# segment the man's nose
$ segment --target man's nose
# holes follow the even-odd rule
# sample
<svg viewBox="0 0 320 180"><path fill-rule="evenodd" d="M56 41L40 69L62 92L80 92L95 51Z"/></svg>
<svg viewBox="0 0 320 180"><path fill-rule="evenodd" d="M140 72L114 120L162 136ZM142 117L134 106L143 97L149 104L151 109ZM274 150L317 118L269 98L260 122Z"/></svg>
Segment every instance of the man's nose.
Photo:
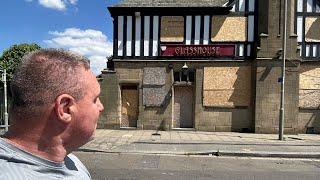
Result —
<svg viewBox="0 0 320 180"><path fill-rule="evenodd" d="M103 105L100 101L99 99L99 104L100 110L98 111L102 112L104 110L104 106Z"/></svg>

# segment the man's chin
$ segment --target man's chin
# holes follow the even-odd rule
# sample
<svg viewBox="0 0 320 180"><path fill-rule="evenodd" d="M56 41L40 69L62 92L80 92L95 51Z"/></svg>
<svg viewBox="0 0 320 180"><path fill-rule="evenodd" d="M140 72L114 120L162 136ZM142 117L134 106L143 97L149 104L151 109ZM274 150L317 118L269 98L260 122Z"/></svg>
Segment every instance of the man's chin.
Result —
<svg viewBox="0 0 320 180"><path fill-rule="evenodd" d="M95 127L93 132L89 140L89 142L95 139L96 134L97 124L95 124Z"/></svg>
<svg viewBox="0 0 320 180"><path fill-rule="evenodd" d="M96 131L94 131L88 141L89 142L95 139L95 134L96 136L95 132Z"/></svg>
<svg viewBox="0 0 320 180"><path fill-rule="evenodd" d="M91 136L88 135L86 138L83 138L87 140L83 142L82 146L86 144L95 139L95 132L96 131L92 132Z"/></svg>
<svg viewBox="0 0 320 180"><path fill-rule="evenodd" d="M89 142L95 139L95 132L90 138L88 142Z"/></svg>

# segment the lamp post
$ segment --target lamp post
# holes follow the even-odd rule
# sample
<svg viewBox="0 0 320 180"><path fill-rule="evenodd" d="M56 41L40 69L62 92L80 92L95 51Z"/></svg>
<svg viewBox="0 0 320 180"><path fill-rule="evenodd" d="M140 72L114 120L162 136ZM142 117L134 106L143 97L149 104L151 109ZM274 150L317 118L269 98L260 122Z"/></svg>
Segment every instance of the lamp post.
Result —
<svg viewBox="0 0 320 180"><path fill-rule="evenodd" d="M2 75L2 81L4 84L4 119L5 123L4 128L5 126L5 131L8 131L8 113L7 108L8 110L7 105L7 88L6 73L6 69L4 69Z"/></svg>
<svg viewBox="0 0 320 180"><path fill-rule="evenodd" d="M285 82L285 71L286 53L287 29L287 0L285 0L284 9L284 13L283 11L284 16L283 29L282 50L282 69L281 88L281 94L280 107L279 126L279 140L283 141L284 140L283 136L284 132L284 105L285 97L284 99L285 93L285 86L284 88Z"/></svg>

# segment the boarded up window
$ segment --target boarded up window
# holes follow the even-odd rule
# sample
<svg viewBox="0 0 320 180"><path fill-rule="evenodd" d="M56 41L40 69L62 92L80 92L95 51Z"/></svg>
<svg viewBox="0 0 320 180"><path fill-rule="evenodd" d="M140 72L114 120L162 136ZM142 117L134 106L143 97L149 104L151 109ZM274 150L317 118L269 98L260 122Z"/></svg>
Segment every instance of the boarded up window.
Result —
<svg viewBox="0 0 320 180"><path fill-rule="evenodd" d="M320 18L318 17L307 17L305 21L305 41L310 42L320 42Z"/></svg>
<svg viewBox="0 0 320 180"><path fill-rule="evenodd" d="M144 87L143 90L143 103L145 106L154 107L159 107L163 104L167 93L166 94L165 87L163 86L161 87Z"/></svg>
<svg viewBox="0 0 320 180"><path fill-rule="evenodd" d="M161 67L145 67L143 71L143 105L148 106L158 107L162 105L164 103L167 93L165 89L166 69L167 68Z"/></svg>
<svg viewBox="0 0 320 180"><path fill-rule="evenodd" d="M203 96L203 105L210 107L227 107L246 106L250 106L251 94L251 66L242 66L240 67L205 67L204 70Z"/></svg>
<svg viewBox="0 0 320 180"><path fill-rule="evenodd" d="M162 17L161 18L161 39L160 37L161 42L183 42L184 38L184 18L181 16L164 16Z"/></svg>
<svg viewBox="0 0 320 180"><path fill-rule="evenodd" d="M319 108L320 106L320 68L315 66L300 66L299 85L299 107L302 108Z"/></svg>
<svg viewBox="0 0 320 180"><path fill-rule="evenodd" d="M143 82L144 85L165 85L166 72L166 68L162 67L146 67L142 70L144 71Z"/></svg>
<svg viewBox="0 0 320 180"><path fill-rule="evenodd" d="M246 41L247 25L247 21L246 17L236 17L218 16L214 16L212 17L211 32L211 40L214 41Z"/></svg>

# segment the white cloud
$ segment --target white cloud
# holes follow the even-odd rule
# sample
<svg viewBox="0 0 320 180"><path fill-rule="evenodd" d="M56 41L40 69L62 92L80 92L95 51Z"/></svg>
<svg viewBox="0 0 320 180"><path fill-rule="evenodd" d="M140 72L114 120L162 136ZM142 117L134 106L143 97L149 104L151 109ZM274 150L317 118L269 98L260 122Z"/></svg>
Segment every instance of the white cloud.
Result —
<svg viewBox="0 0 320 180"><path fill-rule="evenodd" d="M61 11L66 9L66 5L64 1L60 0L39 0L39 4L45 7L53 9L59 10Z"/></svg>
<svg viewBox="0 0 320 180"><path fill-rule="evenodd" d="M91 29L83 30L76 28L67 28L62 32L54 31L50 31L49 34L53 36L52 39L43 41L50 47L57 48L62 48L71 50L87 57L90 59L90 65L92 70L96 75L100 74L100 71L106 68L107 56L111 56L113 47L111 40L110 42L107 37L100 31L95 30Z"/></svg>
<svg viewBox="0 0 320 180"><path fill-rule="evenodd" d="M76 5L78 0L69 0L69 1L72 5Z"/></svg>
<svg viewBox="0 0 320 180"><path fill-rule="evenodd" d="M60 11L66 10L67 4L75 5L77 4L78 0L38 0L39 4L45 7L57 10L61 10ZM34 1L32 0L24 0L28 2Z"/></svg>

